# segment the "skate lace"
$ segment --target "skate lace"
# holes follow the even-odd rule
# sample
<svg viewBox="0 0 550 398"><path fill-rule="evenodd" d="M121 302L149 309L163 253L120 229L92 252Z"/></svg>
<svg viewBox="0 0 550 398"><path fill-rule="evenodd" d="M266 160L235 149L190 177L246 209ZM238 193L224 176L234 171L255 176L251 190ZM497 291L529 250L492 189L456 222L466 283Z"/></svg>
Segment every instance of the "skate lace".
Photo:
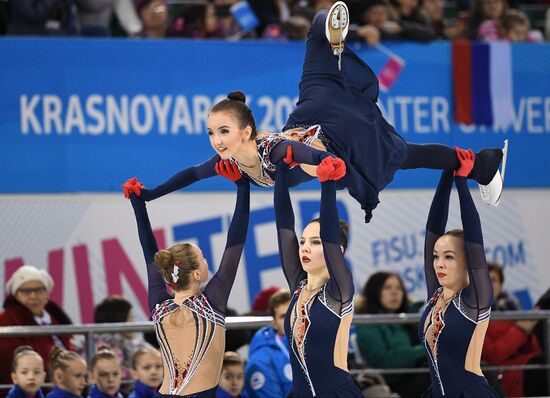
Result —
<svg viewBox="0 0 550 398"><path fill-rule="evenodd" d="M486 201L490 199L491 197L491 191L492 191L489 185L479 185L480 191L480 192L482 199Z"/></svg>

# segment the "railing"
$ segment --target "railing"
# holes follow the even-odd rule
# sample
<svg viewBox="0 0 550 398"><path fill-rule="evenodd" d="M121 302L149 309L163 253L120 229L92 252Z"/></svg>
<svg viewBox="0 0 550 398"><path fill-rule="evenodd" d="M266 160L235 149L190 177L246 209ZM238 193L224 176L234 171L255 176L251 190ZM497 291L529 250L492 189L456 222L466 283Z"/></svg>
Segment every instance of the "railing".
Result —
<svg viewBox="0 0 550 398"><path fill-rule="evenodd" d="M91 324L46 326L24 326L0 327L0 342L3 337L14 336L47 335L80 334L85 336L87 357L88 361L92 358L95 350L94 335L102 333L136 332L153 332L153 322L133 322L128 323ZM491 321L508 320L538 320L544 323L545 357L547 363L550 356L550 310L538 311L501 311L491 313ZM391 324L418 324L421 314L403 314L355 315L351 324L358 325ZM270 324L273 319L269 316L239 316L226 318L226 329L249 329L261 327ZM520 365L498 366L484 366L483 370L540 369L546 369L546 380L550 380L550 364L543 365ZM396 374L428 372L427 368L369 369L371 371L386 374ZM361 373L365 370L350 370L351 374ZM8 388L12 385L0 385L0 389Z"/></svg>

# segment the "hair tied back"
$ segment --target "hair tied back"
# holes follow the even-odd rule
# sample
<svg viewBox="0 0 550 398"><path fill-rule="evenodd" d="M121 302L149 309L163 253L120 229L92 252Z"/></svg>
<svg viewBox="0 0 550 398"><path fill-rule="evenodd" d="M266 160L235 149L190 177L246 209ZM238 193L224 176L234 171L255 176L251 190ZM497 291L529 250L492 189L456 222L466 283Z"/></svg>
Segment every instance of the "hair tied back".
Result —
<svg viewBox="0 0 550 398"><path fill-rule="evenodd" d="M233 91L228 94L227 97L230 100L238 101L239 102L246 103L246 97L243 92L239 91Z"/></svg>

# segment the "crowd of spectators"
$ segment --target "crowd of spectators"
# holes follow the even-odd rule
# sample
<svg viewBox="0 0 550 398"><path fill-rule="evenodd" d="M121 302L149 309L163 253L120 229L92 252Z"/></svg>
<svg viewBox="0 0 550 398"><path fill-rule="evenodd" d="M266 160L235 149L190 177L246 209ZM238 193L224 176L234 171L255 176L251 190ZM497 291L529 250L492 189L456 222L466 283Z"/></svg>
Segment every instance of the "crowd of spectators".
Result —
<svg viewBox="0 0 550 398"><path fill-rule="evenodd" d="M125 36L137 38L165 38L235 39L252 38L279 40L304 40L315 12L332 5L332 0L248 0L249 5L256 17L257 23L255 29L243 28L234 17L235 4L243 0L33 0L1 0L0 5L0 34L41 36L46 35L69 36ZM513 42L539 42L550 39L550 12L547 0L348 0L351 22L349 39L363 40L371 46L386 40L407 40L425 42L440 39L450 39L507 40Z"/></svg>

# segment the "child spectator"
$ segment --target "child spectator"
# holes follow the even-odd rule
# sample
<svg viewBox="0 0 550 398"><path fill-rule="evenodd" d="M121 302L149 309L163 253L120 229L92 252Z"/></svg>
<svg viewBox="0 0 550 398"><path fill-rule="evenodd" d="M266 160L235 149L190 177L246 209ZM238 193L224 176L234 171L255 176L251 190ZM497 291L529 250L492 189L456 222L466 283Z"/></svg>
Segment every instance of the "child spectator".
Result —
<svg viewBox="0 0 550 398"><path fill-rule="evenodd" d="M50 361L51 377L55 387L47 396L47 398L74 398L78 397L82 398L82 393L86 385L87 367L86 363L82 357L75 352L64 350L54 345L50 353Z"/></svg>
<svg viewBox="0 0 550 398"><path fill-rule="evenodd" d="M129 378L132 366L131 363L135 352L141 348L149 348L152 346L144 340L142 333L128 332L120 333L102 333L97 336L95 342L96 352L100 346L104 346L110 349L120 360L122 373L122 378ZM133 322L132 305L130 301L121 296L114 295L106 298L95 307L94 312L94 319L95 323L110 323Z"/></svg>
<svg viewBox="0 0 550 398"><path fill-rule="evenodd" d="M134 389L129 396L129 398L151 398L157 394L159 386L162 384L163 374L163 367L161 355L159 351L153 348L140 348L134 355L132 359L132 378L135 380Z"/></svg>
<svg viewBox="0 0 550 398"><path fill-rule="evenodd" d="M221 374L218 388L216 390L216 398L245 398L242 394L244 383L244 361L236 352L228 351L224 355Z"/></svg>
<svg viewBox="0 0 550 398"><path fill-rule="evenodd" d="M488 40L498 40L500 24L508 8L508 4L507 0L474 0L472 12L469 18L469 28L468 37L473 40L477 39Z"/></svg>
<svg viewBox="0 0 550 398"><path fill-rule="evenodd" d="M245 371L245 391L250 398L282 398L287 396L292 386L292 373L288 348L288 343L284 329L284 321L291 299L290 291L286 289L279 289L276 293L272 294L268 301L270 314L273 318L272 324L258 330L250 342L249 359Z"/></svg>
<svg viewBox="0 0 550 398"><path fill-rule="evenodd" d="M91 362L90 381L94 384L89 394L88 398L123 398L122 394L119 392L122 378L121 364L118 358L114 352L110 350L108 346L100 346L97 351Z"/></svg>
<svg viewBox="0 0 550 398"><path fill-rule="evenodd" d="M30 346L20 346L15 350L12 365L12 370L11 377L14 385L8 393L8 398L44 398L41 388L45 380L46 373L44 367L44 363L42 357Z"/></svg>
<svg viewBox="0 0 550 398"><path fill-rule="evenodd" d="M541 32L539 31L530 29L530 21L524 13L518 10L509 10L503 15L502 22L500 29L500 37L511 42L525 42L538 43L544 40Z"/></svg>

